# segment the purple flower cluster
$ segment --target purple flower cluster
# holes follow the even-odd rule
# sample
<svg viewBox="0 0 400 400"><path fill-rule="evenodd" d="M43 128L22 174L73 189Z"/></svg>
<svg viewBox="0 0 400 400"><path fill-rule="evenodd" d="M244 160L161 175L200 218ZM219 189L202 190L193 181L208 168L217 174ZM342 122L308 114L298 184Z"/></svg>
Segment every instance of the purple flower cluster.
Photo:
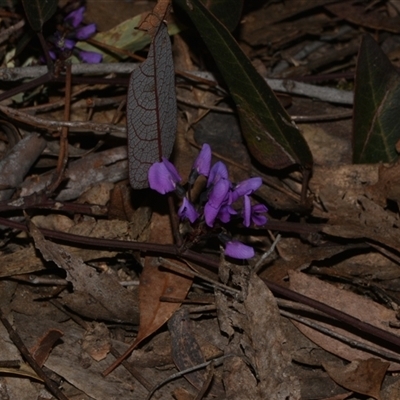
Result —
<svg viewBox="0 0 400 400"><path fill-rule="evenodd" d="M199 209L185 196L177 214L182 219L187 219L192 223L203 217L207 226L213 227L216 220L226 223L230 221L232 216L239 214L232 206L238 199L243 199L242 217L244 226L248 227L252 224L257 225L264 225L268 219L263 214L268 211L265 205L258 204L253 206L249 196L261 186L262 180L258 177L251 178L234 185L229 181L227 167L221 161L217 162L211 167L211 149L208 144L204 144L193 165L189 178L189 182L191 186L200 175L207 177L206 192L207 200L203 207ZM181 178L174 165L165 158L160 162L155 163L149 168L148 178L150 187L162 194L174 191L182 192L182 187L180 186ZM238 259L247 259L254 256L254 248L233 240L224 240L225 254Z"/></svg>
<svg viewBox="0 0 400 400"><path fill-rule="evenodd" d="M68 14L65 18L65 22L70 30L66 35L63 35L57 31L50 40L54 45L53 49L49 51L50 56L53 60L57 59L57 53L75 53L82 62L89 63L100 63L102 60L102 55L96 52L86 51L81 50L75 47L78 40L86 40L95 34L96 30L96 24L83 25L84 14L85 12L85 7L83 6Z"/></svg>

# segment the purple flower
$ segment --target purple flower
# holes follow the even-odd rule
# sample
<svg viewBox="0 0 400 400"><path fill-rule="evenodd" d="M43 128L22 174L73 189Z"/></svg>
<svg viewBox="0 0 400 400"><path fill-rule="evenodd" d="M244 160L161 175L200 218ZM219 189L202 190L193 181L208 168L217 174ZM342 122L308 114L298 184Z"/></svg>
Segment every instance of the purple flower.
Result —
<svg viewBox="0 0 400 400"><path fill-rule="evenodd" d="M74 28L76 28L82 23L84 18L85 8L84 6L81 7L75 10L70 13L65 17L65 21L69 24Z"/></svg>
<svg viewBox="0 0 400 400"><path fill-rule="evenodd" d="M176 190L176 184L180 182L181 178L178 172L173 164L163 157L161 162L154 163L150 168L148 174L148 179L150 188L157 191L162 194L165 194L172 191Z"/></svg>
<svg viewBox="0 0 400 400"><path fill-rule="evenodd" d="M208 200L204 208L204 213L206 224L211 227L214 225L214 222L223 204L229 200L229 196L230 182L226 179L222 178L212 187L208 197Z"/></svg>
<svg viewBox="0 0 400 400"><path fill-rule="evenodd" d="M253 248L242 243L237 241L230 241L225 244L225 254L233 258L240 259L249 259L253 257L254 257L255 253Z"/></svg>
<svg viewBox="0 0 400 400"><path fill-rule="evenodd" d="M237 213L230 205L226 204L227 205L222 205L217 215L217 217L220 221L224 223L228 223L230 221L231 217L231 215L236 215Z"/></svg>
<svg viewBox="0 0 400 400"><path fill-rule="evenodd" d="M254 206L251 205L251 201L249 195L244 195L243 221L243 223L246 227L250 227L251 221L256 225L263 225L267 222L267 218L261 214L269 211L265 205L258 204Z"/></svg>
<svg viewBox="0 0 400 400"><path fill-rule="evenodd" d="M189 219L190 222L193 223L196 221L199 216L199 214L194 207L186 197L183 197L183 202L181 206L178 211L178 215L181 219L185 218Z"/></svg>
<svg viewBox="0 0 400 400"><path fill-rule="evenodd" d="M78 55L81 60L82 61L89 64L96 64L101 62L102 60L102 54L95 52L79 50Z"/></svg>
<svg viewBox="0 0 400 400"><path fill-rule="evenodd" d="M193 169L197 171L199 175L202 175L208 177L210 171L212 154L210 146L207 144L203 144L202 148L198 156L194 162L193 167Z"/></svg>
<svg viewBox="0 0 400 400"><path fill-rule="evenodd" d="M58 31L49 39L53 44L53 48L49 50L50 56L54 61L57 57L57 54L61 59L65 59L71 55L71 53L75 54L81 61L93 64L102 62L102 56L100 53L87 51L82 51L78 48L75 47L77 40L85 40L95 34L96 30L96 24L82 25L85 11L85 7L83 6L73 11L66 16L65 21L69 26L65 29L66 34L61 35Z"/></svg>
<svg viewBox="0 0 400 400"><path fill-rule="evenodd" d="M237 184L232 193L232 202L236 201L239 197L246 195L249 195L258 189L262 184L262 179L259 177L253 177L255 178L250 178L241 182Z"/></svg>
<svg viewBox="0 0 400 400"><path fill-rule="evenodd" d="M84 26L80 27L75 30L75 38L77 38L79 40L85 40L89 38L95 34L96 30L96 24L94 23Z"/></svg>
<svg viewBox="0 0 400 400"><path fill-rule="evenodd" d="M225 164L220 161L218 161L218 162L214 164L210 171L207 183L207 187L209 187L213 184L215 184L222 178L226 180L228 180L228 171L225 165Z"/></svg>

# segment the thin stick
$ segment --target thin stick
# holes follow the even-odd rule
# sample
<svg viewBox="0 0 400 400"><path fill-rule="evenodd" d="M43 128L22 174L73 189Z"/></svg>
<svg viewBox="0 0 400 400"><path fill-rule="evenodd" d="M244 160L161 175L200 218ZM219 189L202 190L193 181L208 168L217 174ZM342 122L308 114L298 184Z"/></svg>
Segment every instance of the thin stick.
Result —
<svg viewBox="0 0 400 400"><path fill-rule="evenodd" d="M53 381L49 378L38 364L25 345L17 333L4 315L3 311L0 308L0 319L3 324L8 332L10 338L16 346L22 355L31 367L36 373L40 379L42 379L46 386L49 390L57 399L62 400L69 400L61 391Z"/></svg>
<svg viewBox="0 0 400 400"><path fill-rule="evenodd" d="M53 193L62 181L64 172L68 161L68 127L64 126L61 130L60 141L60 147L55 177L54 181L49 185L48 190L48 194ZM64 119L66 121L70 121L71 101L72 86L71 83L71 68L68 64L65 86L65 98Z"/></svg>
<svg viewBox="0 0 400 400"><path fill-rule="evenodd" d="M187 369L181 371L170 376L163 381L156 385L149 393L146 399L146 400L150 400L150 399L157 390L164 385L169 382L176 379L189 373L206 367L210 364L213 363L215 366L221 364L223 360L229 357L233 357L237 355L229 354L197 365Z"/></svg>

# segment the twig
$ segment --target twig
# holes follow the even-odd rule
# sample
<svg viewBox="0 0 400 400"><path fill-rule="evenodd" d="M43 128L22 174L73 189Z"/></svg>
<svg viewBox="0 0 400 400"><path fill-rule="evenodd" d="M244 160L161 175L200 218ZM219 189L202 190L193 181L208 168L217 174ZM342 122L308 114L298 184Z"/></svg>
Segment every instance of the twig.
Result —
<svg viewBox="0 0 400 400"><path fill-rule="evenodd" d="M70 131L92 132L98 134L112 134L116 137L126 137L126 130L125 126L120 126L109 124L89 122L91 121L83 122L61 121L49 120L31 115L12 108L0 105L0 111L9 117L18 121L40 128L47 129L53 131L61 131L62 127L68 127Z"/></svg>
<svg viewBox="0 0 400 400"><path fill-rule="evenodd" d="M142 386L149 391L153 388L150 382L146 379L143 376L133 365L126 360L123 360L121 363ZM121 354L113 347L111 347L110 351L113 356L117 359L121 358Z"/></svg>
<svg viewBox="0 0 400 400"><path fill-rule="evenodd" d="M270 256L275 249L276 246L279 242L281 238L281 236L279 233L276 237L269 250L263 254L254 267L253 272L255 274L257 274L262 266L263 266L264 261Z"/></svg>
<svg viewBox="0 0 400 400"><path fill-rule="evenodd" d="M43 381L49 390L57 399L62 400L69 400L61 391L56 385L45 373L35 360L17 333L4 315L3 311L0 308L0 319L3 324L7 330L10 338L16 346L22 355L31 367L36 373Z"/></svg>
<svg viewBox="0 0 400 400"><path fill-rule="evenodd" d="M327 87L318 86L292 80L282 79L265 79L272 90L288 93L296 94L321 100L340 104L353 105L353 92ZM102 63L100 64L73 64L70 72L74 75L85 74L107 74L114 73L129 74L139 65L135 63ZM29 78L34 78L44 74L48 71L46 67L26 67L22 68L0 68L0 80L5 81L12 81ZM194 71L190 71L190 74L195 77L204 78L212 82L217 81L210 72Z"/></svg>
<svg viewBox="0 0 400 400"><path fill-rule="evenodd" d="M60 141L60 147L58 159L54 179L51 183L47 189L48 193L49 194L53 193L62 181L64 172L68 161L68 127L64 126L61 130ZM67 71L65 87L65 99L64 118L65 122L70 120L71 103L71 94L72 90L71 79L71 70L70 66L67 66Z"/></svg>
<svg viewBox="0 0 400 400"><path fill-rule="evenodd" d="M214 287L218 287L221 291L233 293L235 295L242 293L238 290L230 287L214 280L198 272L193 269L187 269L183 268L179 265L166 259L162 257L158 257L158 260L163 267L170 269L176 272L185 276L193 277L194 276L205 281L210 283Z"/></svg>
<svg viewBox="0 0 400 400"><path fill-rule="evenodd" d="M15 24L5 29L0 32L0 44L8 40L9 36L10 36L18 30L22 28L25 24L25 19L22 19Z"/></svg>
<svg viewBox="0 0 400 400"><path fill-rule="evenodd" d="M158 384L151 390L146 398L146 400L150 400L150 399L157 390L164 385L169 382L187 374L194 371L205 368L206 367L210 364L213 363L215 367L216 366L222 363L223 360L229 357L233 357L236 355L230 354L211 360L203 363L181 371L170 376L163 381Z"/></svg>
<svg viewBox="0 0 400 400"><path fill-rule="evenodd" d="M400 362L400 356L385 351L353 339L341 334L334 331L333 330L321 325L314 321L304 317L280 309L280 314L285 317L299 322L324 334L340 341L347 344L352 347L357 348L382 357L386 359L391 360L396 362Z"/></svg>

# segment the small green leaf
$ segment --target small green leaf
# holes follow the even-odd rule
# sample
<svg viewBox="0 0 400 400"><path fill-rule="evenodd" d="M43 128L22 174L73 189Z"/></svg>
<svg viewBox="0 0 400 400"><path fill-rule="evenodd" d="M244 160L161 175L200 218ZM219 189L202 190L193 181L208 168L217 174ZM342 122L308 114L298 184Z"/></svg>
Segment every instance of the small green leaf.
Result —
<svg viewBox="0 0 400 400"><path fill-rule="evenodd" d="M243 6L243 0L202 0L202 2L205 6L229 31L233 31L237 26L240 20L242 12Z"/></svg>
<svg viewBox="0 0 400 400"><path fill-rule="evenodd" d="M58 1L56 0L22 0L25 11L26 16L33 30L37 32L41 31L43 24L47 21L53 16L57 9Z"/></svg>
<svg viewBox="0 0 400 400"><path fill-rule="evenodd" d="M302 136L263 78L257 72L229 32L203 5L199 0L177 0L174 2L189 15L214 58L236 104L239 114L243 134L250 152L262 164L273 169L281 169L295 164L299 164L305 167L312 167L312 156L307 144Z"/></svg>
<svg viewBox="0 0 400 400"><path fill-rule="evenodd" d="M399 120L400 110L400 77L389 60L371 36L365 35L362 41L357 63L355 93L353 125L353 163L362 163L393 162L398 158L395 145L400 138Z"/></svg>
<svg viewBox="0 0 400 400"><path fill-rule="evenodd" d="M91 38L107 46L111 46L117 49L129 51L133 53L142 49L151 43L151 37L144 31L136 29L142 20L142 15L138 15L125 21L105 32L100 32ZM103 54L103 62L116 62L122 59L128 58L128 56L122 54L114 53L110 50L107 50L97 47L85 42L78 42L77 47L82 50L89 51L94 51ZM173 35L180 31L176 24L170 23L172 24L168 24L168 34Z"/></svg>

